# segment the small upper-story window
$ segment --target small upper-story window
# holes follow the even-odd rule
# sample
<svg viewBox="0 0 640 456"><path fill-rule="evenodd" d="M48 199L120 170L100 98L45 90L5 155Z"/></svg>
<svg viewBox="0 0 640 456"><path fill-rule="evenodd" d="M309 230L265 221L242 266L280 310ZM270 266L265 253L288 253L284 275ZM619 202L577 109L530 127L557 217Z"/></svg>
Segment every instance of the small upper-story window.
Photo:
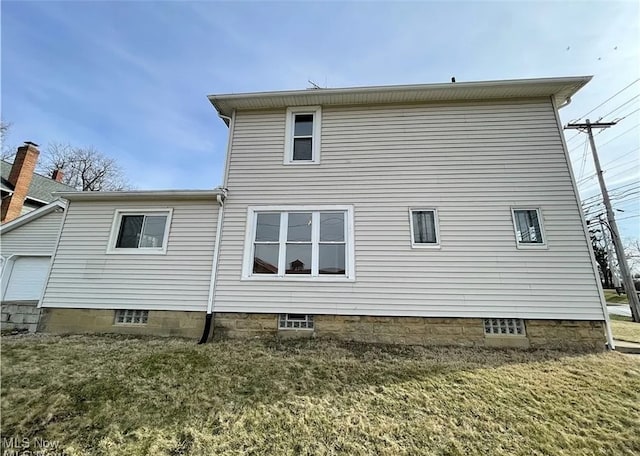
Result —
<svg viewBox="0 0 640 456"><path fill-rule="evenodd" d="M538 208L528 208L524 209L513 209L512 212L515 231L517 244L518 247L527 247L544 246L545 244L543 229L540 212Z"/></svg>
<svg viewBox="0 0 640 456"><path fill-rule="evenodd" d="M439 247L439 237L437 219L437 213L436 209L410 209L411 232L412 246L415 247Z"/></svg>
<svg viewBox="0 0 640 456"><path fill-rule="evenodd" d="M166 249L171 213L171 209L165 209L161 210L138 211L120 210L116 211L108 253L166 253Z"/></svg>
<svg viewBox="0 0 640 456"><path fill-rule="evenodd" d="M318 164L320 159L321 114L321 107L297 107L287 109L286 127L285 154L284 164Z"/></svg>

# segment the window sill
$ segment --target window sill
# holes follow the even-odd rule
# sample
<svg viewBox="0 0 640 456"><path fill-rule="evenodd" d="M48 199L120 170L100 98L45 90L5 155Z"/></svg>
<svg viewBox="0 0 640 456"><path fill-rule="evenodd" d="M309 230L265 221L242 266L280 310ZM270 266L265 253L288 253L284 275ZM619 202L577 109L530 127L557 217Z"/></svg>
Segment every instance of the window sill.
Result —
<svg viewBox="0 0 640 456"><path fill-rule="evenodd" d="M548 245L546 244L529 244L531 245L525 244L516 244L516 248L520 250L548 250Z"/></svg>
<svg viewBox="0 0 640 456"><path fill-rule="evenodd" d="M268 276L254 275L252 276L243 276L240 280L247 281L257 281L280 282L303 282L310 283L308 282L325 283L329 282L334 283L351 283L355 282L355 278L345 277L337 277L325 276L313 277L305 276L307 277L299 276Z"/></svg>
<svg viewBox="0 0 640 456"><path fill-rule="evenodd" d="M105 254L116 255L166 255L167 251L165 250L140 249L139 249L120 249L116 250L107 250Z"/></svg>
<svg viewBox="0 0 640 456"><path fill-rule="evenodd" d="M284 165L291 166L307 166L320 165L320 161L284 161Z"/></svg>
<svg viewBox="0 0 640 456"><path fill-rule="evenodd" d="M411 247L417 249L434 249L438 250L442 248L441 247L440 244L412 244Z"/></svg>

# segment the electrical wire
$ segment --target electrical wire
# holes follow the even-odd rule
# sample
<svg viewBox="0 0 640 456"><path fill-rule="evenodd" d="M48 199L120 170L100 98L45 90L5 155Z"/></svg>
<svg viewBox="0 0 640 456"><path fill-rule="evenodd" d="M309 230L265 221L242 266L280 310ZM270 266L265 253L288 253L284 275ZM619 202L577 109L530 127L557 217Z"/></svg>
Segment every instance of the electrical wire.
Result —
<svg viewBox="0 0 640 456"><path fill-rule="evenodd" d="M640 77L626 86L604 101L588 112L580 117L571 121L572 122L576 122L584 118L608 102L627 89L632 86L639 81L640 81Z"/></svg>

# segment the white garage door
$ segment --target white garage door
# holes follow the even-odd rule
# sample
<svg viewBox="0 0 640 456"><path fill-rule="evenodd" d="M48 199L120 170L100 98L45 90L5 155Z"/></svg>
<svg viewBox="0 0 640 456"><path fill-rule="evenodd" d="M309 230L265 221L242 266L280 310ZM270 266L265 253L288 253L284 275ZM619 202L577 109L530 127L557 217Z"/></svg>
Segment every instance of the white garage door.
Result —
<svg viewBox="0 0 640 456"><path fill-rule="evenodd" d="M6 301L32 300L36 301L40 299L45 282L49 267L50 261L50 257L19 257L13 262L6 290L2 300Z"/></svg>

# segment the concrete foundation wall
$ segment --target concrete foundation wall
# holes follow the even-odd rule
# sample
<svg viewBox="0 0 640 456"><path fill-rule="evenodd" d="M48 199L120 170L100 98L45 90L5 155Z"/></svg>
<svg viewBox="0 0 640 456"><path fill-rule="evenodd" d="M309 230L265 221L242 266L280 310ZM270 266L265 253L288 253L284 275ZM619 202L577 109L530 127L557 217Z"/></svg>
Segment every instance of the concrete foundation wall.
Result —
<svg viewBox="0 0 640 456"><path fill-rule="evenodd" d="M31 332L36 332L40 316L40 309L37 308L37 301L15 301L13 302L2 302L1 307L0 329L3 331L18 330L25 330Z"/></svg>
<svg viewBox="0 0 640 456"><path fill-rule="evenodd" d="M183 337L190 338L200 338L204 328L205 312L177 311L149 311L147 324L143 325L121 324L115 324L115 310L83 309L44 308L38 331L57 334L83 334L110 333L144 335Z"/></svg>
<svg viewBox="0 0 640 456"><path fill-rule="evenodd" d="M278 314L238 313L215 313L213 337L231 338L278 337L324 337L358 342L477 347L513 348L541 348L603 350L605 345L604 321L533 320L525 320L525 336L484 335L483 318L434 318L314 315L314 330L278 330ZM55 333L116 333L199 338L204 331L205 312L159 311L149 311L148 325L130 325L114 324L115 310L71 309L50 308L43 310L40 327L41 331Z"/></svg>

